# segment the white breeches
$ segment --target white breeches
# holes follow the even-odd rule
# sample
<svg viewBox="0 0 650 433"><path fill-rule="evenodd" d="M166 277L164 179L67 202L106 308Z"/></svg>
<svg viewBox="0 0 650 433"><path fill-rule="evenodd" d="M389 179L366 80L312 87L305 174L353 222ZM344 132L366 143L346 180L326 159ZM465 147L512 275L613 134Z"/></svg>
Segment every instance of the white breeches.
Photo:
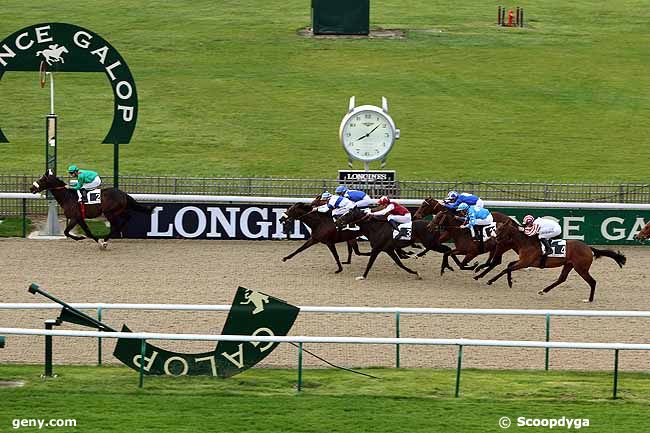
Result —
<svg viewBox="0 0 650 433"><path fill-rule="evenodd" d="M369 207L372 205L372 201L370 197L367 195L361 200L360 200L355 203L355 207L360 208L364 208Z"/></svg>
<svg viewBox="0 0 650 433"><path fill-rule="evenodd" d="M96 176L91 182L84 184L83 184L81 188L87 190L91 190L96 188L100 186L101 184L101 180L99 176Z"/></svg>
<svg viewBox="0 0 650 433"><path fill-rule="evenodd" d="M484 203L482 199L479 198L474 206L478 208L482 208L484 207Z"/></svg>
<svg viewBox="0 0 650 433"><path fill-rule="evenodd" d="M335 217L337 217L346 214L350 209L346 207L342 207L340 208L336 208L332 210L332 216Z"/></svg>
<svg viewBox="0 0 650 433"><path fill-rule="evenodd" d="M411 222L411 214L409 213L405 215L389 215L387 218L388 222L392 220L398 222L399 224L403 224Z"/></svg>
<svg viewBox="0 0 650 433"><path fill-rule="evenodd" d="M561 228L558 224L556 227L549 226L547 227L541 228L539 234L538 232L538 237L541 239L550 239L559 236L561 233Z"/></svg>

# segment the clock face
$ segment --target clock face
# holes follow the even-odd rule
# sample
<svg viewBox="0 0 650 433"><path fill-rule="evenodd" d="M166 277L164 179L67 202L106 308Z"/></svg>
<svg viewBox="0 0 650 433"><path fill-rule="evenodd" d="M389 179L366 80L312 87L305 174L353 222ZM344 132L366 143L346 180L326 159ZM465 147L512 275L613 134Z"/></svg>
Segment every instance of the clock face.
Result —
<svg viewBox="0 0 650 433"><path fill-rule="evenodd" d="M390 150L395 140L395 135L393 127L390 120L380 112L369 110L362 110L355 113L346 120L341 130L341 139L344 147L348 154L354 158L363 161L371 161L382 159Z"/></svg>

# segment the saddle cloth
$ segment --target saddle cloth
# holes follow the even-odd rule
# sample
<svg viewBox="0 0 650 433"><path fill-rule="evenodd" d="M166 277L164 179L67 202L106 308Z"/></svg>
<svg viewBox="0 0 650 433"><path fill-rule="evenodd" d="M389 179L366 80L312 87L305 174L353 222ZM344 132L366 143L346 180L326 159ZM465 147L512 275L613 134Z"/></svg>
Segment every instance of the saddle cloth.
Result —
<svg viewBox="0 0 650 433"><path fill-rule="evenodd" d="M400 223L399 228L401 230L393 230L393 239L398 240L411 240L412 222L401 224Z"/></svg>
<svg viewBox="0 0 650 433"><path fill-rule="evenodd" d="M491 238L496 236L497 235L496 230L496 222L493 222L492 224L484 226L475 226L475 228L477 227L482 230L483 241L486 242Z"/></svg>
<svg viewBox="0 0 650 433"><path fill-rule="evenodd" d="M551 241L552 252L547 257L562 257L560 258L566 257L566 240L562 239L557 239ZM542 243L542 251L545 252L545 248Z"/></svg>
<svg viewBox="0 0 650 433"><path fill-rule="evenodd" d="M87 201L84 202L84 204L92 205L95 204L100 204L101 202L101 189L95 189L87 192ZM80 191L77 191L80 201L82 197Z"/></svg>

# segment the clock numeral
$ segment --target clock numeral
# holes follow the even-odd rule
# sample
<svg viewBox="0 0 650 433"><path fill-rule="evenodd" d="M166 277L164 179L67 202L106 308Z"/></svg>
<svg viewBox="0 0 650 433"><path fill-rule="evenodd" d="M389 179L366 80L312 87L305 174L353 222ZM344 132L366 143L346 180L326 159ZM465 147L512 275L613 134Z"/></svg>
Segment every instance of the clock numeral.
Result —
<svg viewBox="0 0 650 433"><path fill-rule="evenodd" d="M357 116L356 119L357 121L361 121L361 116Z"/></svg>
<svg viewBox="0 0 650 433"><path fill-rule="evenodd" d="M387 137L391 136L387 133L385 133L385 137L389 138Z"/></svg>
<svg viewBox="0 0 650 433"><path fill-rule="evenodd" d="M368 114L367 113L364 117L367 119L371 119L372 117L372 115Z"/></svg>
<svg viewBox="0 0 650 433"><path fill-rule="evenodd" d="M345 134L347 135L345 136L350 137L351 135L351 133L349 132ZM387 134L386 134L387 136L389 135Z"/></svg>
<svg viewBox="0 0 650 433"><path fill-rule="evenodd" d="M350 123L350 128L352 128L356 127L356 123Z"/></svg>
<svg viewBox="0 0 650 433"><path fill-rule="evenodd" d="M387 124L383 123L385 124L382 124L382 128L387 128Z"/></svg>
<svg viewBox="0 0 650 433"><path fill-rule="evenodd" d="M364 155L364 156L368 156L371 154L369 152L365 152Z"/></svg>

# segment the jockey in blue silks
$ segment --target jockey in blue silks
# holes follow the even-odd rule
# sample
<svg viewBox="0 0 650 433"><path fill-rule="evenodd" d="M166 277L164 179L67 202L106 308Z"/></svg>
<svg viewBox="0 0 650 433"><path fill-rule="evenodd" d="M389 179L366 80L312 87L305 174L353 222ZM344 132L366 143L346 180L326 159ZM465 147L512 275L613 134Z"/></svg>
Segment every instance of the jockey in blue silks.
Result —
<svg viewBox="0 0 650 433"><path fill-rule="evenodd" d="M355 207L360 208L367 208L372 204L372 200L370 196L363 191L359 190L348 189L345 185L339 185L335 191L336 194L344 197L355 203Z"/></svg>
<svg viewBox="0 0 650 433"><path fill-rule="evenodd" d="M483 208L483 200L477 196L472 194L466 193L459 194L455 191L449 191L448 195L444 201L444 206L450 209L457 209L461 203L465 203L471 206L475 206L479 208Z"/></svg>
<svg viewBox="0 0 650 433"><path fill-rule="evenodd" d="M469 228L473 238L478 240L482 239L482 228L475 230L473 226L490 226L493 222L493 217L489 210L475 206L470 206L466 203L462 203L458 206L458 210L461 214L465 214L465 224L461 225L461 228Z"/></svg>

